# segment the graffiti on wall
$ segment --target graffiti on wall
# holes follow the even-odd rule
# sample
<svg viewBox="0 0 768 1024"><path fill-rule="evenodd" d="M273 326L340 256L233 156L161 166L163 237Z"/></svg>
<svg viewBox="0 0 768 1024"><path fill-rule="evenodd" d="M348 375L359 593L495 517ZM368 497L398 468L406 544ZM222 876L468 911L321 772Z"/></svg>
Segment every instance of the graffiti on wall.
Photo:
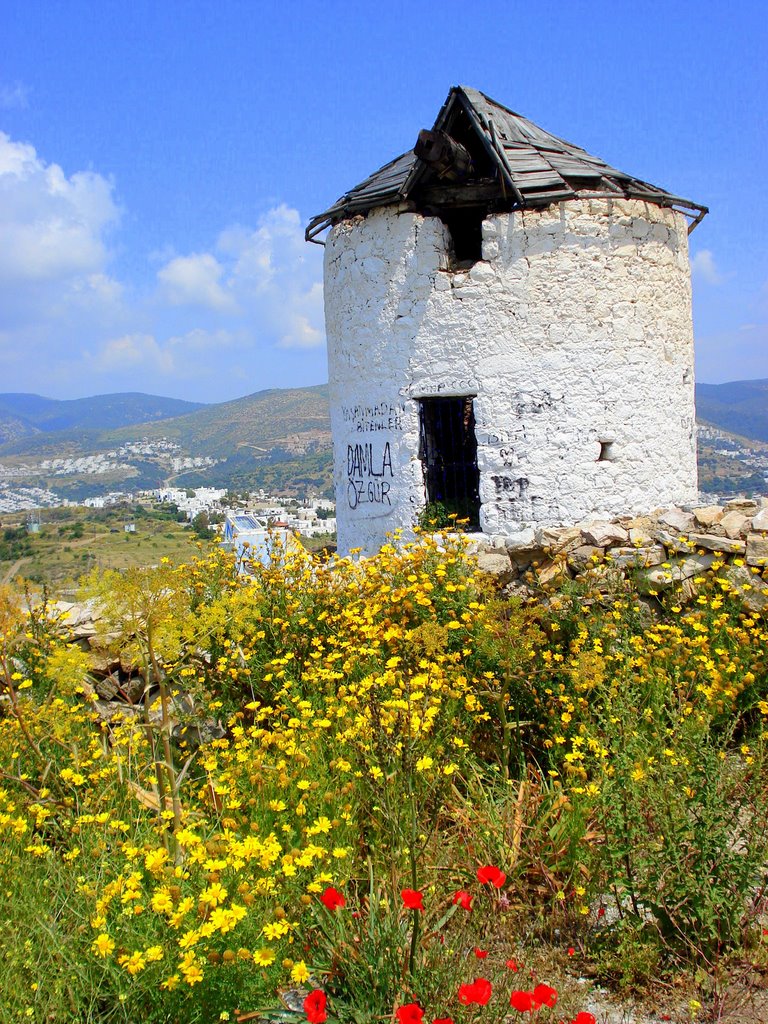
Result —
<svg viewBox="0 0 768 1024"><path fill-rule="evenodd" d="M477 394L479 387L477 381L471 377L463 378L435 380L419 379L400 390L402 394L418 397L461 396Z"/></svg>
<svg viewBox="0 0 768 1024"><path fill-rule="evenodd" d="M390 443L386 441L382 447L370 441L370 443L347 444L347 502L350 509L354 510L363 505L391 506L391 481L394 476Z"/></svg>
<svg viewBox="0 0 768 1024"><path fill-rule="evenodd" d="M404 403L394 403L385 401L373 404L357 404L353 406L341 405L342 419L357 433L389 431L399 432L404 429L404 417L406 409Z"/></svg>

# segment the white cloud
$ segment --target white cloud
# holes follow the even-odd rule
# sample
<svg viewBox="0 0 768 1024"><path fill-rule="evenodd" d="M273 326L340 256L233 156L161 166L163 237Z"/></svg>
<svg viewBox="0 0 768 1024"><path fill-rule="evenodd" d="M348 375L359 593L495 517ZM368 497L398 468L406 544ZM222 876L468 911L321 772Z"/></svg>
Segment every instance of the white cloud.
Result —
<svg viewBox="0 0 768 1024"><path fill-rule="evenodd" d="M183 257L176 257L159 270L158 277L167 300L174 305L202 306L221 312L237 312L237 305L232 295L227 293L222 287L220 283L224 269L215 257L209 253L201 253Z"/></svg>
<svg viewBox="0 0 768 1024"><path fill-rule="evenodd" d="M31 145L14 142L4 133L0 132L0 283L18 283L60 280L79 275L104 271L108 256L104 233L119 220L119 211L112 196L113 184L93 171L77 172L68 178L58 164L44 164Z"/></svg>
<svg viewBox="0 0 768 1024"><path fill-rule="evenodd" d="M23 83L16 81L12 85L8 84L0 85L0 109L10 110L11 109L27 109L29 102L29 90Z"/></svg>
<svg viewBox="0 0 768 1024"><path fill-rule="evenodd" d="M60 165L44 160L32 145L0 133L0 380L3 390L45 393L62 397L110 391L136 390L221 400L268 386L284 386L322 377L324 373L322 279L322 249L305 244L299 211L283 204L265 212L253 226L232 225L211 240L209 246L185 252L173 238L146 257L145 272L153 270L153 284L142 289L112 273L113 238L120 227L121 211L116 201L114 182L94 171L65 172Z"/></svg>
<svg viewBox="0 0 768 1024"><path fill-rule="evenodd" d="M35 332L46 322L64 327L75 310L92 309L100 316L120 303L121 286L108 275L109 251L107 243L109 232L119 223L120 211L113 197L113 184L104 177L91 171L79 171L68 177L59 165L42 161L31 144L14 141L0 131L0 316L5 329L18 330L25 327Z"/></svg>
<svg viewBox="0 0 768 1024"><path fill-rule="evenodd" d="M173 257L158 272L161 298L176 305L202 306L230 316L226 323L247 324L255 337L273 347L304 349L315 348L323 344L322 255L318 248L306 245L300 213L284 203L264 213L255 228L234 225L221 232L213 247L214 251Z"/></svg>
<svg viewBox="0 0 768 1024"><path fill-rule="evenodd" d="M104 344L93 360L94 369L101 375L133 370L139 368L145 371L163 374L172 373L174 368L172 355L164 349L151 334L135 333L110 340Z"/></svg>
<svg viewBox="0 0 768 1024"><path fill-rule="evenodd" d="M711 285L718 285L722 284L725 278L716 265L713 253L707 249L702 249L697 252L690 261L692 277L705 282Z"/></svg>

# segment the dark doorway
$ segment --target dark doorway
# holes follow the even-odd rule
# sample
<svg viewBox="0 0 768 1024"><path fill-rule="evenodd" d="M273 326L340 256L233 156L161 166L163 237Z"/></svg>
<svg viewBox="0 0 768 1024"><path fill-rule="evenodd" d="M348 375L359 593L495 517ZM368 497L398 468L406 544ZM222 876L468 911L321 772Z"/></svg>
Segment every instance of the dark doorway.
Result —
<svg viewBox="0 0 768 1024"><path fill-rule="evenodd" d="M467 520L466 529L479 530L479 472L477 462L477 445L473 404L473 396L426 398L420 400L420 457L424 468L427 498L428 503L442 503L449 514L454 514L461 520Z"/></svg>

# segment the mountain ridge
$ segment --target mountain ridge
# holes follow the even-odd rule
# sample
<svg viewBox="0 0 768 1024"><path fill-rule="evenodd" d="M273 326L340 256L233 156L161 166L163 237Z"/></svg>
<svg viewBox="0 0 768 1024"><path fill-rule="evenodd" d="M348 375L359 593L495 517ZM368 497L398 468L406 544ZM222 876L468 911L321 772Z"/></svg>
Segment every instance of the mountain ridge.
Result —
<svg viewBox="0 0 768 1024"><path fill-rule="evenodd" d="M302 488L331 493L332 465L328 384L299 388L269 388L222 403L203 404L132 393L70 401L86 407L64 409L71 415L66 429L51 429L59 412L56 401L32 395L0 395L0 436L3 414L25 413L27 432L0 446L0 482L14 480L13 486L44 486L71 498L114 490L148 489L165 485L198 487L206 484L240 490L259 488L300 492ZM768 379L697 385L697 421L746 441L768 441ZM106 417L137 416L148 407L156 414L154 419L105 426L92 411L101 409ZM89 403L92 412L86 426L78 426ZM182 414L159 417L163 411L182 408ZM700 443L700 455L712 442ZM86 464L102 461L96 470ZM67 460L70 466L51 465Z"/></svg>
<svg viewBox="0 0 768 1024"><path fill-rule="evenodd" d="M768 379L733 381L715 385L702 383L696 385L696 398L697 418L707 424L750 439L768 442Z"/></svg>
<svg viewBox="0 0 768 1024"><path fill-rule="evenodd" d="M162 420L204 408L204 404L138 392L120 392L75 399L52 399L33 393L0 393L0 444L40 433L54 433L60 431L106 429Z"/></svg>

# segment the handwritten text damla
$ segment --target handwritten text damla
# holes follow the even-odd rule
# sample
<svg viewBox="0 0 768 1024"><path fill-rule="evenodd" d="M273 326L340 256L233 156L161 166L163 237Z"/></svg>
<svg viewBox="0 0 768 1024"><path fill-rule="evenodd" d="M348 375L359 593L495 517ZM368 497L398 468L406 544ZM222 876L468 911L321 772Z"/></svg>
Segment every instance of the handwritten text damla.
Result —
<svg viewBox="0 0 768 1024"><path fill-rule="evenodd" d="M347 497L349 508L355 510L360 504L382 504L391 505L390 490L390 479L394 476L390 443L386 442L382 450L378 450L379 446L372 443L347 445L347 472L348 480Z"/></svg>

